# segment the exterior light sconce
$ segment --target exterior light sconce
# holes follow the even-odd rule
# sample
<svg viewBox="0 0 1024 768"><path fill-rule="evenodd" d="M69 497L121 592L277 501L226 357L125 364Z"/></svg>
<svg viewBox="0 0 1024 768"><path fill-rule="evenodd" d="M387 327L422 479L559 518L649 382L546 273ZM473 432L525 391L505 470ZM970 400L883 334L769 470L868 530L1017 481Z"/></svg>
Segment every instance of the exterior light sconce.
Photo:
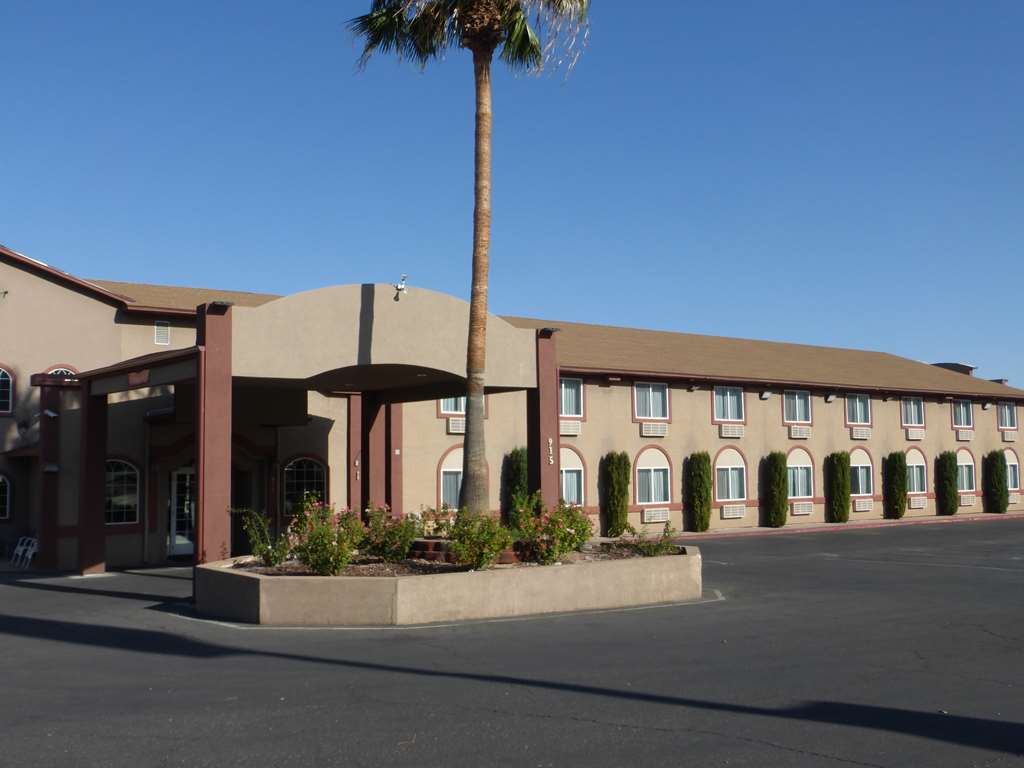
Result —
<svg viewBox="0 0 1024 768"><path fill-rule="evenodd" d="M830 393L825 396L824 401L827 403L831 403L835 401L836 396L834 393Z"/></svg>
<svg viewBox="0 0 1024 768"><path fill-rule="evenodd" d="M691 383L687 385L686 390L689 392L693 392L697 391L698 387L695 383Z"/></svg>
<svg viewBox="0 0 1024 768"><path fill-rule="evenodd" d="M982 408L985 412L986 411L990 410L992 406L992 402L987 402L983 403Z"/></svg>
<svg viewBox="0 0 1024 768"><path fill-rule="evenodd" d="M759 395L760 400L764 401L769 399L770 398L772 393L769 391L762 391Z"/></svg>

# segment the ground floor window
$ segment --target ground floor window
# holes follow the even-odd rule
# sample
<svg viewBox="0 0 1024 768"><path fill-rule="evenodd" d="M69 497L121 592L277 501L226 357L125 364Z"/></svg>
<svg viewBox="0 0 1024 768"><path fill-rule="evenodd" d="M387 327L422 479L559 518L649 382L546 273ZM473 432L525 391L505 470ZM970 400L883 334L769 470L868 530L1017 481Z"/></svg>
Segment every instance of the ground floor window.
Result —
<svg viewBox="0 0 1024 768"><path fill-rule="evenodd" d="M289 510L297 504L301 504L307 493L317 497L322 502L327 502L326 485L326 471L324 465L319 461L309 458L298 458L287 464L284 470L284 480L283 484L285 509Z"/></svg>
<svg viewBox="0 0 1024 768"><path fill-rule="evenodd" d="M131 463L118 460L108 460L106 464L105 481L105 522L109 525L132 524L139 522L139 472Z"/></svg>
<svg viewBox="0 0 1024 768"><path fill-rule="evenodd" d="M0 519L9 519L11 510L11 488L10 481L5 477L0 474Z"/></svg>
<svg viewBox="0 0 1024 768"><path fill-rule="evenodd" d="M811 466L790 466L787 468L788 480L788 492L789 498L808 498L813 497L813 471Z"/></svg>
<svg viewBox="0 0 1024 768"><path fill-rule="evenodd" d="M974 492L976 488L975 481L975 469L973 458L968 452L961 450L957 456L957 487L959 492Z"/></svg>
<svg viewBox="0 0 1024 768"><path fill-rule="evenodd" d="M1011 450L1008 449L1004 451L1004 455L1007 465L1007 480L1008 490L1012 491L1016 491L1020 490L1020 469L1018 460L1016 454Z"/></svg>
<svg viewBox="0 0 1024 768"><path fill-rule="evenodd" d="M908 493L926 493L926 469L924 464L911 464L907 466L907 489Z"/></svg>
<svg viewBox="0 0 1024 768"><path fill-rule="evenodd" d="M564 502L571 505L581 506L583 503L583 473L581 469L563 469L560 471L561 477L561 497Z"/></svg>
<svg viewBox="0 0 1024 768"><path fill-rule="evenodd" d="M441 475L441 501L442 507L446 507L453 510L459 509L462 480L463 474L461 470L442 470Z"/></svg>
<svg viewBox="0 0 1024 768"><path fill-rule="evenodd" d="M851 494L855 496L864 496L873 494L872 473L870 465L853 465L851 468Z"/></svg>
<svg viewBox="0 0 1024 768"><path fill-rule="evenodd" d="M716 500L721 501L745 500L745 467L720 467L716 468Z"/></svg>

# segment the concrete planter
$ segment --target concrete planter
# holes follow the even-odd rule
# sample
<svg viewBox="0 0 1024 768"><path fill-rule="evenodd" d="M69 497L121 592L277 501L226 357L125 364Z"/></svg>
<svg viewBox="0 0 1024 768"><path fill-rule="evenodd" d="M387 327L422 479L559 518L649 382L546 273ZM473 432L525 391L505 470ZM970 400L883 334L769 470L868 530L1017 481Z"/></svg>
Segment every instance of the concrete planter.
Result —
<svg viewBox="0 0 1024 768"><path fill-rule="evenodd" d="M696 547L686 546L684 554L651 558L586 562L560 566L504 568L475 572L389 577L265 576L234 568L235 559L205 564L195 568L194 582L196 609L203 616L251 623L292 626L337 625L362 626L411 625L625 607L696 600L702 595L701 555Z"/></svg>

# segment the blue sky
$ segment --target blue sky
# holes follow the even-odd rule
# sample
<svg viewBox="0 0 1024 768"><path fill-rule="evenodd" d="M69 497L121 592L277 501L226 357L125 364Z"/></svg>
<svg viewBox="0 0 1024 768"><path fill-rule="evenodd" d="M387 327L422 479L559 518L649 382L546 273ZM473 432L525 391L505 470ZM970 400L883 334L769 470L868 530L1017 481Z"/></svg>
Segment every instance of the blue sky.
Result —
<svg viewBox="0 0 1024 768"><path fill-rule="evenodd" d="M1024 386L1021 349L1024 222L1024 45L1024 3L1005 1L646 2L642 16L631 2L594 1L589 46L574 72L533 78L497 72L495 79L494 185L491 310L500 313L885 350L928 361L963 359ZM392 281L408 271L411 284L468 296L472 192L472 77L468 55L458 50L424 72L382 57L356 73L357 47L343 23L369 6L368 0L324 2L4 2L0 6L0 88L6 113L0 124L0 242L80 276L287 293L334 283Z"/></svg>

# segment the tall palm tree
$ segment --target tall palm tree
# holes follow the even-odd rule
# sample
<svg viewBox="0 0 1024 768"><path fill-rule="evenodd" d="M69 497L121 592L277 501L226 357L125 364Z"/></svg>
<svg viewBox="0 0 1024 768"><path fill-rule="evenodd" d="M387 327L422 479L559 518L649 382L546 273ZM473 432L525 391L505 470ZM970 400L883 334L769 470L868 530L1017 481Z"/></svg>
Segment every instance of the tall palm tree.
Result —
<svg viewBox="0 0 1024 768"><path fill-rule="evenodd" d="M491 66L494 53L500 48L500 58L515 71L539 72L556 54L565 56L571 65L580 49L579 36L585 28L589 0L373 0L369 13L352 19L348 24L365 45L360 62L363 66L374 52L392 53L424 65L452 48L461 47L472 53L476 101L475 126L475 190L471 295L467 350L467 388L463 475L460 506L476 513L489 509L488 479L486 470L484 426L485 363L491 209L491 145L492 137Z"/></svg>

